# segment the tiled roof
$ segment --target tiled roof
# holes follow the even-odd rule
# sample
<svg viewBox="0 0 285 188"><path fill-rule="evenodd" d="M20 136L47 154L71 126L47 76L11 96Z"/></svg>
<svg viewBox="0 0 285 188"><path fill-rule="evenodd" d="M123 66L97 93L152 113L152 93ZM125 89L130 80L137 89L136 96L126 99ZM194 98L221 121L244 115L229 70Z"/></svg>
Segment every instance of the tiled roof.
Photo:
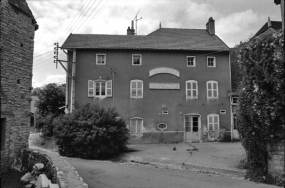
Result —
<svg viewBox="0 0 285 188"><path fill-rule="evenodd" d="M86 34L71 34L66 40L62 46L62 48L67 49L133 49L156 50L192 50L215 51L228 51L229 49L227 45L218 37L215 35L209 35L206 30L190 29L177 29L161 28L145 36L139 35L108 35Z"/></svg>
<svg viewBox="0 0 285 188"><path fill-rule="evenodd" d="M8 0L8 2L18 9L22 11L23 13L32 18L34 24L35 22L36 24L36 21L26 1L24 0Z"/></svg>
<svg viewBox="0 0 285 188"><path fill-rule="evenodd" d="M281 30L282 28L282 22L280 21L271 21L271 26L269 26L276 30ZM265 31L269 28L268 26L268 22L266 22L263 26L254 36L255 37L259 35Z"/></svg>

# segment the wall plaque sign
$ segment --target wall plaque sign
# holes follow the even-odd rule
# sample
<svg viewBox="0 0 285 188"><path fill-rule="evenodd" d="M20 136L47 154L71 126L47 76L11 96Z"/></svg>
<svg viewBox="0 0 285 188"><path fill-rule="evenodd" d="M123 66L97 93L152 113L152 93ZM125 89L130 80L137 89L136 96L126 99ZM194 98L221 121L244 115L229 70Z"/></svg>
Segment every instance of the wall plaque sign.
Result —
<svg viewBox="0 0 285 188"><path fill-rule="evenodd" d="M172 68L166 67L159 67L157 68L151 69L149 72L149 77L153 76L157 74L163 74L161 73L171 74L175 76L180 77L180 72L177 70Z"/></svg>
<svg viewBox="0 0 285 188"><path fill-rule="evenodd" d="M152 89L172 89L170 90L180 89L180 83L149 83L149 88Z"/></svg>

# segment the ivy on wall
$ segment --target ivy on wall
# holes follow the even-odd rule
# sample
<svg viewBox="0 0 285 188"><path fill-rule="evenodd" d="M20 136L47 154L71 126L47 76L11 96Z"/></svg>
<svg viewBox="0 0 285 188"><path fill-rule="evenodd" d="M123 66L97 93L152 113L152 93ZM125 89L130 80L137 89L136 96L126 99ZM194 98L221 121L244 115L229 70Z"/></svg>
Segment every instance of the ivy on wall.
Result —
<svg viewBox="0 0 285 188"><path fill-rule="evenodd" d="M242 88L240 94L240 103L238 113L238 123L237 128L241 136L242 143L246 151L249 171L255 173L255 176L266 177L268 174L268 166L267 162L269 157L267 148L267 144L272 140L280 140L284 139L285 124L284 107L285 102L284 83L284 34L280 31L261 39L257 38L252 39L242 44L239 50L239 64L243 73Z"/></svg>

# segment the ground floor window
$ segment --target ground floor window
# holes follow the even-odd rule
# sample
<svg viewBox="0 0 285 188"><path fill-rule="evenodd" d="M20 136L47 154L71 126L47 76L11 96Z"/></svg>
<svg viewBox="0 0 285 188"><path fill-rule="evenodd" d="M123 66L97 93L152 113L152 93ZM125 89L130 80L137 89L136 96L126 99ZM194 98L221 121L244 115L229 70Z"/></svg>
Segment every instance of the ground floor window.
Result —
<svg viewBox="0 0 285 188"><path fill-rule="evenodd" d="M137 117L135 118L131 118L130 123L130 133L133 134L142 134L143 132L142 128L143 126L143 119L141 118Z"/></svg>
<svg viewBox="0 0 285 188"><path fill-rule="evenodd" d="M209 114L207 118L208 122L207 120L208 124L208 130L211 131L218 131L219 129L219 115L217 114Z"/></svg>

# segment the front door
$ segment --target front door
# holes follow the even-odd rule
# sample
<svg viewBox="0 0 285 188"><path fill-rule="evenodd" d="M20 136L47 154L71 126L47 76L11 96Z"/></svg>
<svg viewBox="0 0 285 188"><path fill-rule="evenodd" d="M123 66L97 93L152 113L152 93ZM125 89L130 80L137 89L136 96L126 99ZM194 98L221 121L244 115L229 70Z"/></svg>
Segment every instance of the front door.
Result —
<svg viewBox="0 0 285 188"><path fill-rule="evenodd" d="M185 115L185 120L184 118L185 124L185 142L191 142L195 140L199 140L200 139L199 134L199 116L195 115Z"/></svg>

